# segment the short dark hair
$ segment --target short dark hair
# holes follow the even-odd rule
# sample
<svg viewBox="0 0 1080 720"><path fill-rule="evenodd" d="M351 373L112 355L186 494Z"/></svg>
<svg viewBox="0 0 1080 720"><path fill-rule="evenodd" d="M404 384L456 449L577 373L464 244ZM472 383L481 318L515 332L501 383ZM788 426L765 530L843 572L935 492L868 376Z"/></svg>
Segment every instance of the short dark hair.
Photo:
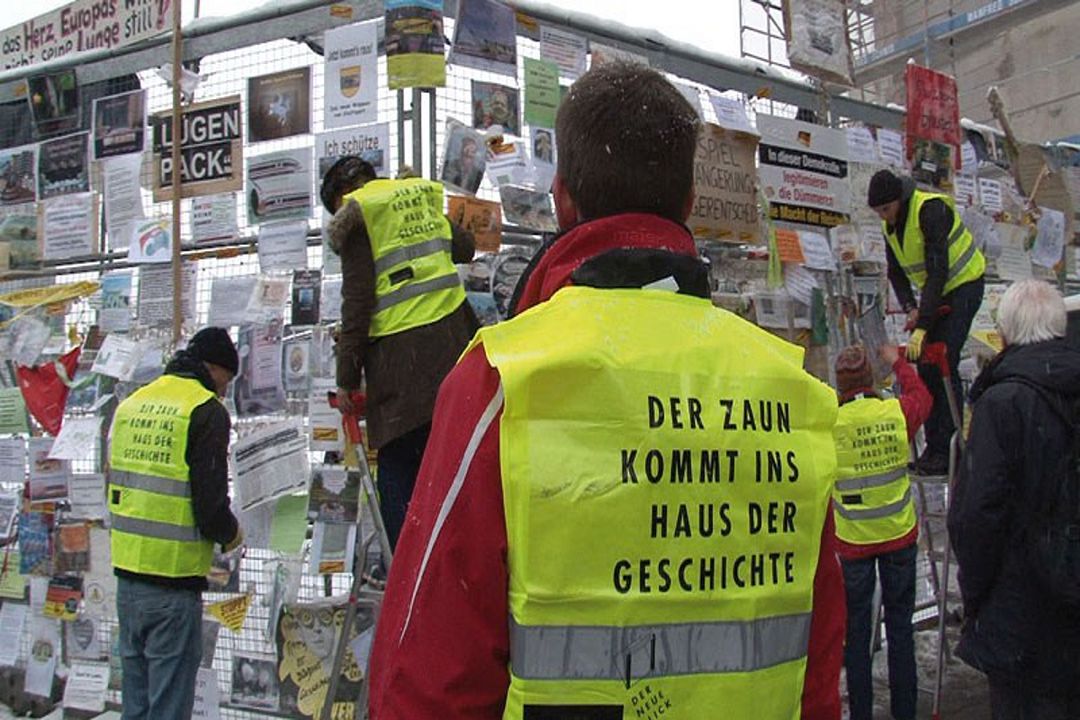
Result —
<svg viewBox="0 0 1080 720"><path fill-rule="evenodd" d="M556 142L559 148L558 172L582 218L588 220L626 212L647 212L682 222L686 202L692 191L694 176L693 162L700 125L698 114L680 92L658 72L640 64L615 61L593 68L572 85L558 110L556 122Z"/></svg>
<svg viewBox="0 0 1080 720"><path fill-rule="evenodd" d="M366 182L376 178L377 174L373 166L368 162L357 156L344 156L337 160L327 171L323 179L320 189L320 199L325 208L331 213L335 212L336 205L340 197L354 190Z"/></svg>

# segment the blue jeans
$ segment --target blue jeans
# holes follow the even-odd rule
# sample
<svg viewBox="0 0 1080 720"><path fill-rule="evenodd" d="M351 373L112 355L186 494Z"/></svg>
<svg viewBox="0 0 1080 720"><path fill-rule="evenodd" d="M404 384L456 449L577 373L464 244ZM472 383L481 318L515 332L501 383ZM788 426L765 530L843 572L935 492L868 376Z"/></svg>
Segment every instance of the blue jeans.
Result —
<svg viewBox="0 0 1080 720"><path fill-rule="evenodd" d="M983 299L984 280L980 278L962 285L943 297L942 304L950 308L950 314L935 320L928 333L925 344L945 342L947 350L947 361L951 375L951 383L958 406L962 414L964 399L958 370L961 350L967 339L971 325ZM936 365L919 363L918 370L920 377L932 394L933 404L930 415L924 425L928 454L948 457L950 441L955 429L940 371Z"/></svg>
<svg viewBox="0 0 1080 720"><path fill-rule="evenodd" d="M847 628L845 650L845 663L851 720L871 720L873 713L873 695L870 646L873 630L875 575L880 574L887 643L891 712L894 720L914 720L916 716L917 692L917 679L912 620L914 610L916 571L916 544L906 548L863 559L842 561L847 603Z"/></svg>
<svg viewBox="0 0 1080 720"><path fill-rule="evenodd" d="M376 477L378 489L380 510L389 538L391 549L395 548L404 523L408 505L412 495L431 427L428 423L392 440L378 450L377 460L378 464Z"/></svg>
<svg viewBox="0 0 1080 720"><path fill-rule="evenodd" d="M117 605L119 621L119 643L122 660L122 720L188 720L192 714L197 673L202 655L202 601L201 592L164 587L118 576Z"/></svg>

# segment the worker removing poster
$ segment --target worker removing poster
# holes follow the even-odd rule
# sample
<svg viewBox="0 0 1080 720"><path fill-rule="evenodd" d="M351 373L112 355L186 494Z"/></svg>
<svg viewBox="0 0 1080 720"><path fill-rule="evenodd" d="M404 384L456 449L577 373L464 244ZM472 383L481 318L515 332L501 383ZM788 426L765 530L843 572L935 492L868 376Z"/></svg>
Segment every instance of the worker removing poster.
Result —
<svg viewBox="0 0 1080 720"><path fill-rule="evenodd" d="M832 227L850 222L851 195L848 178L847 139L843 131L795 120L759 114L757 122L761 137L758 155L760 164L758 171L762 190L769 203L769 213L772 220L825 227Z"/></svg>

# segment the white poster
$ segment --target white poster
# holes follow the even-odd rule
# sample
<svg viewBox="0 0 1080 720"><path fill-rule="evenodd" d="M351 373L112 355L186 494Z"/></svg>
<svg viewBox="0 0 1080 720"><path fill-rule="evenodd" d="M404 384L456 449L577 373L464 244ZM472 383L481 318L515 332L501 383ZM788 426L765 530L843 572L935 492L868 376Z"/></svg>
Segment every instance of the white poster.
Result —
<svg viewBox="0 0 1080 720"><path fill-rule="evenodd" d="M559 74L560 78L574 81L586 71L587 42L584 37L548 26L540 25L540 59L555 63L559 68Z"/></svg>
<svg viewBox="0 0 1080 720"><path fill-rule="evenodd" d="M108 685L110 668L108 663L100 663L80 661L72 663L68 675L63 698L64 708L98 712L104 711L105 697Z"/></svg>
<svg viewBox="0 0 1080 720"><path fill-rule="evenodd" d="M805 231L798 231L798 236L803 251L805 267L818 270L836 270L836 261L826 236L820 233Z"/></svg>
<svg viewBox="0 0 1080 720"><path fill-rule="evenodd" d="M172 259L172 220L169 216L154 219L132 222L129 227L128 261L132 263L170 263Z"/></svg>
<svg viewBox="0 0 1080 720"><path fill-rule="evenodd" d="M903 168L905 165L904 152L904 142L902 133L897 131L885 128L879 128L877 131L878 151L882 162L897 168Z"/></svg>
<svg viewBox="0 0 1080 720"><path fill-rule="evenodd" d="M293 418L287 421L275 423L237 441L232 448L232 465L234 476L235 503L240 510L246 510L259 504L306 488L309 475L308 442L301 418Z"/></svg>
<svg viewBox="0 0 1080 720"><path fill-rule="evenodd" d="M57 196L41 202L41 227L38 236L42 238L42 258L50 260L57 260L89 255L97 252L97 209L96 194L88 192Z"/></svg>
<svg viewBox="0 0 1080 720"><path fill-rule="evenodd" d="M308 406L311 438L310 447L312 451L327 451L342 452L344 448L344 437L341 412L331 407L328 401L328 392L336 391L336 383L332 380L313 380Z"/></svg>
<svg viewBox="0 0 1080 720"><path fill-rule="evenodd" d="M259 226L257 247L260 268L260 272L289 271L308 268L307 247L307 235L308 225L306 220L297 220L269 223L264 223Z"/></svg>
<svg viewBox="0 0 1080 720"><path fill-rule="evenodd" d="M221 277L212 280L208 325L223 327L239 326L252 319L248 313L248 305L255 289L258 277L254 276L239 276L235 277Z"/></svg>
<svg viewBox="0 0 1080 720"><path fill-rule="evenodd" d="M22 495L20 491L0 493L0 541L5 543L11 540L14 536L19 514L22 504Z"/></svg>
<svg viewBox="0 0 1080 720"><path fill-rule="evenodd" d="M254 288L248 299L246 313L252 322L263 321L273 318L283 318L285 304L289 297L290 277L276 277L258 276Z"/></svg>
<svg viewBox="0 0 1080 720"><path fill-rule="evenodd" d="M760 115L757 122L761 137L759 149L759 181L769 204L770 217L775 221L830 227L850 222L851 193L848 178L847 137L844 131L780 117Z"/></svg>
<svg viewBox="0 0 1080 720"><path fill-rule="evenodd" d="M850 162L858 162L874 164L878 163L877 144L870 129L863 126L853 126L846 128L849 158Z"/></svg>
<svg viewBox="0 0 1080 720"><path fill-rule="evenodd" d="M143 350L139 342L122 335L111 333L104 340L96 356L91 371L98 374L114 377L122 381L131 381Z"/></svg>
<svg viewBox="0 0 1080 720"><path fill-rule="evenodd" d="M144 219L144 214L139 177L142 161L142 154L132 154L110 158L102 162L105 190L105 205L106 225L109 249L115 251L128 249L130 241L129 226L133 221Z"/></svg>
<svg viewBox="0 0 1080 720"><path fill-rule="evenodd" d="M324 279L322 287L321 312L321 319L324 321L336 321L341 319L341 299L342 279L339 278L335 279Z"/></svg>
<svg viewBox="0 0 1080 720"><path fill-rule="evenodd" d="M14 667L18 657L22 634L27 614L28 606L24 604L5 601L0 609L0 666Z"/></svg>
<svg viewBox="0 0 1080 720"><path fill-rule="evenodd" d="M1032 278L1031 255L1024 249L1028 233L1027 228L1010 224L998 223L996 229L1002 243L1001 251L996 260L997 273L1000 278L1007 280L1016 281Z"/></svg>
<svg viewBox="0 0 1080 720"><path fill-rule="evenodd" d="M54 440L51 436L30 438L28 445L29 459L29 496L32 501L40 501L61 499L68 497L68 482L70 474L70 465L68 461L53 459L49 457Z"/></svg>
<svg viewBox="0 0 1080 720"><path fill-rule="evenodd" d="M312 210L312 151L310 147L269 153L248 158L247 175L247 213L249 225L276 220L310 217Z"/></svg>
<svg viewBox="0 0 1080 720"><path fill-rule="evenodd" d="M980 200L984 209L992 213L1001 212L1003 208L1002 201L1002 193L1000 181L988 178L979 178L978 183Z"/></svg>
<svg viewBox="0 0 1080 720"><path fill-rule="evenodd" d="M235 193L221 193L212 195L198 196L191 199L191 229L193 243L199 243L236 238L237 232L237 209Z"/></svg>
<svg viewBox="0 0 1080 720"><path fill-rule="evenodd" d="M46 698L51 695L53 680L60 651L60 620L35 615L30 618L30 650L27 661L24 691L28 694Z"/></svg>
<svg viewBox="0 0 1080 720"><path fill-rule="evenodd" d="M757 134L749 119L746 107L741 101L719 95L710 94L710 100L717 117L717 124L727 129L742 131Z"/></svg>
<svg viewBox="0 0 1080 720"><path fill-rule="evenodd" d="M51 459L72 460L78 460L93 457L97 445L101 439L101 428L102 416L94 417L70 417L64 420L61 430L52 445L49 455ZM105 340L114 337L110 335Z"/></svg>
<svg viewBox="0 0 1080 720"><path fill-rule="evenodd" d="M0 438L0 483L7 484L22 484L26 476L26 460L27 456L26 439L19 437L12 438Z"/></svg>
<svg viewBox="0 0 1080 720"><path fill-rule="evenodd" d="M106 496L104 475L100 473L74 473L69 480L69 501L70 507L69 516L73 518L93 520L103 519L106 511L105 500Z"/></svg>
<svg viewBox="0 0 1080 720"><path fill-rule="evenodd" d="M217 679L217 672L211 668L201 668L197 671L195 695L195 701L192 712L191 718L201 720L220 720L220 691Z"/></svg>
<svg viewBox="0 0 1080 720"><path fill-rule="evenodd" d="M324 51L325 63L324 121L326 128L337 128L375 122L378 118L378 57L376 27L377 21L372 20L325 31Z"/></svg>
<svg viewBox="0 0 1080 720"><path fill-rule="evenodd" d="M170 325L173 321L173 289L171 264L153 264L141 266L139 272L138 301L137 317L140 325L149 326ZM181 307L182 315L185 320L193 320L196 313L195 296L197 271L196 262L186 260L181 266Z"/></svg>
<svg viewBox="0 0 1080 720"><path fill-rule="evenodd" d="M957 207L962 209L978 203L976 177L963 173L959 173L954 176L954 193Z"/></svg>

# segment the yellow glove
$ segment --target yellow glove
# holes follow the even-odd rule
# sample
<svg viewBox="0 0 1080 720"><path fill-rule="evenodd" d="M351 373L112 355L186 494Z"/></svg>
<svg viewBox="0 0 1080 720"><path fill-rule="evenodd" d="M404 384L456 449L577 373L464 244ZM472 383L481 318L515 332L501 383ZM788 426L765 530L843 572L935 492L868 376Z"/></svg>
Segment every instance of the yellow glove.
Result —
<svg viewBox="0 0 1080 720"><path fill-rule="evenodd" d="M924 329L919 328L914 330L911 334L907 344L907 359L912 362L917 362L922 353L926 334Z"/></svg>

